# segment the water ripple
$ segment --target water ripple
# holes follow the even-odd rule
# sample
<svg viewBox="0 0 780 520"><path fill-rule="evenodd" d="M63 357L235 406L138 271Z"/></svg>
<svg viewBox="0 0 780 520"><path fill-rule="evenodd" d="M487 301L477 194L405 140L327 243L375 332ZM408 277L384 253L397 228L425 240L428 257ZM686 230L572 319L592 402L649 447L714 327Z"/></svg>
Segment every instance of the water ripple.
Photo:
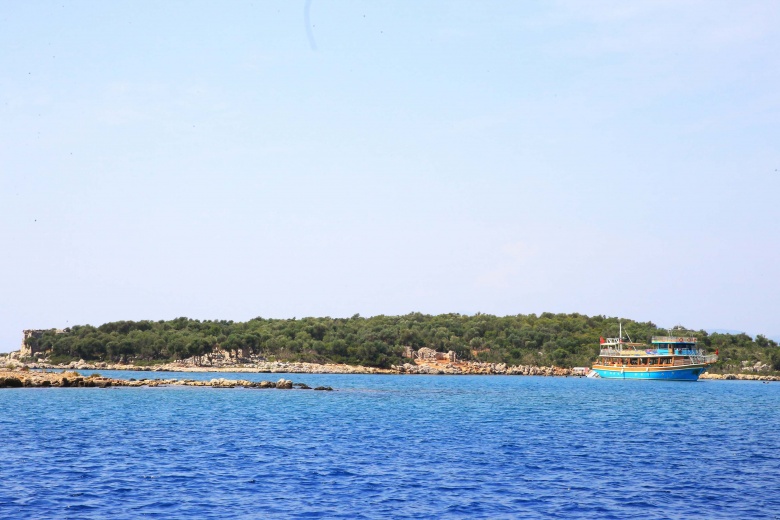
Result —
<svg viewBox="0 0 780 520"><path fill-rule="evenodd" d="M4 434L0 514L1 518L137 518L247 518L270 517L313 518L567 518L585 516L601 518L774 518L780 508L780 386L733 382L677 384L518 377L416 377L279 374L312 385L329 385L339 390L332 393L234 390L215 392L205 388L9 389L0 390L0 426ZM210 380L214 374L161 374L155 376ZM217 377L263 380L268 374L221 374ZM149 374L109 373L112 377L145 377Z"/></svg>

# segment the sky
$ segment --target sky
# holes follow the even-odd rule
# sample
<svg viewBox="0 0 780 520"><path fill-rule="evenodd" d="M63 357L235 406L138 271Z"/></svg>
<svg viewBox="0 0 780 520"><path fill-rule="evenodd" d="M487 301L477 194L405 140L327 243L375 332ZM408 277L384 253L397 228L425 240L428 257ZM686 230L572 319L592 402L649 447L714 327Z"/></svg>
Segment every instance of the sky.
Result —
<svg viewBox="0 0 780 520"><path fill-rule="evenodd" d="M726 329L780 337L780 3L761 1L487 1L365 2L351 1L103 2L0 2L0 352L19 349L23 329L63 327L120 320L289 318L310 316L395 315L413 312L511 315L548 312L614 316L697 329Z"/></svg>

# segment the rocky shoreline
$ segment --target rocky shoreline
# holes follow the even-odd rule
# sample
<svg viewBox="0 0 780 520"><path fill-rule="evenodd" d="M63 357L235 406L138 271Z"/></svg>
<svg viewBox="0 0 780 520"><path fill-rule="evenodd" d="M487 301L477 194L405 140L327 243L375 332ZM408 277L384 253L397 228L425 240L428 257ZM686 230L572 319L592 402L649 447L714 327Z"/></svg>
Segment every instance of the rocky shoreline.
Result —
<svg viewBox="0 0 780 520"><path fill-rule="evenodd" d="M398 372L393 370L370 367L339 364L322 364L295 362L277 362L237 363L233 364L223 363L210 365L198 364L188 361L183 361L145 366L138 366L130 364L118 364L102 362L91 363L82 360L65 364L52 364L44 362L37 362L17 363L22 367L30 369L55 370L107 370L130 371L169 372L194 372L198 373L213 372L252 373L285 373L308 374L393 374Z"/></svg>
<svg viewBox="0 0 780 520"><path fill-rule="evenodd" d="M183 386L222 388L233 388L282 389L286 390L293 389L325 391L333 391L331 386L320 386L313 388L303 383L298 383L282 378L276 382L270 381L255 382L246 380L233 380L221 378L204 381L171 378L167 379L121 379L104 377L97 374L83 376L77 372L53 372L18 369L10 370L0 370L0 388L45 387L79 388L139 387Z"/></svg>
<svg viewBox="0 0 780 520"><path fill-rule="evenodd" d="M582 377L585 373L573 369L554 366L510 365L503 363L458 362L454 363L407 363L386 369L356 365L336 364L323 364L299 362L259 361L244 363L229 363L223 362L207 365L197 364L192 359L149 366L139 366L128 364L116 364L101 362L92 363L82 360L65 364L52 364L44 362L17 362L8 364L22 369L43 370L104 370L166 372L199 372L265 373L306 374L367 374L442 375L512 375L562 377L574 376ZM746 374L725 374L703 373L699 379L721 380L780 381L780 377L772 375Z"/></svg>
<svg viewBox="0 0 780 520"><path fill-rule="evenodd" d="M30 369L45 370L114 370L182 372L284 373L307 374L398 374L421 375L523 375L546 376L568 376L575 375L571 369L554 366L510 365L503 363L486 363L472 362L450 363L431 363L392 365L390 369L386 369L356 365L336 364L322 364L299 362L265 362L205 365L201 365L188 361L184 361L148 366L139 366L124 364L114 364L102 362L92 363L81 361L56 365L43 362L20 363L20 366Z"/></svg>
<svg viewBox="0 0 780 520"><path fill-rule="evenodd" d="M769 375L747 374L719 374L704 372L706 373L700 375L699 379L720 380L735 380L752 381L773 382L780 381L780 377Z"/></svg>
<svg viewBox="0 0 780 520"><path fill-rule="evenodd" d="M537 376L570 376L575 375L571 369L554 366L542 367L527 365L515 365L509 366L503 363L497 364L489 363L447 364L429 365L431 364L413 365L408 363L401 366L395 367L395 373L406 374L449 375L514 375Z"/></svg>

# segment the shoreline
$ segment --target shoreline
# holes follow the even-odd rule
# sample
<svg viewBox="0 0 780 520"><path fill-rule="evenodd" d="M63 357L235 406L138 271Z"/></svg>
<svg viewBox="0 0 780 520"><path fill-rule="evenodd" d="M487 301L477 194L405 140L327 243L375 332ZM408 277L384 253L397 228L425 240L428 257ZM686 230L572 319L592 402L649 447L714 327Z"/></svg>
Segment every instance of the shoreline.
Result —
<svg viewBox="0 0 780 520"><path fill-rule="evenodd" d="M92 363L81 361L65 364L54 364L38 362L19 363L20 367L37 370L105 370L156 372L172 372L259 373L330 374L404 375L527 375L550 376L583 376L574 373L572 369L553 366L513 365L471 362L453 363L432 363L393 365L388 369L358 365L309 363L303 362L263 362L230 364L202 365L186 362L175 362L149 366L140 366L102 362Z"/></svg>
<svg viewBox="0 0 780 520"><path fill-rule="evenodd" d="M201 365L186 361L181 361L149 366L139 366L124 364L113 364L104 362L90 363L82 360L65 364L53 364L37 362L21 363L17 361L19 369L42 370L90 370L95 371L106 370L151 372L240 373L329 374L400 375L504 375L566 377L584 377L583 373L575 373L573 369L553 366L513 365L474 362L405 364L400 366L392 365L390 369L386 369L357 365L267 361L248 363ZM740 380L774 382L780 381L780 376L755 374L720 374L705 372L698 378L705 380Z"/></svg>

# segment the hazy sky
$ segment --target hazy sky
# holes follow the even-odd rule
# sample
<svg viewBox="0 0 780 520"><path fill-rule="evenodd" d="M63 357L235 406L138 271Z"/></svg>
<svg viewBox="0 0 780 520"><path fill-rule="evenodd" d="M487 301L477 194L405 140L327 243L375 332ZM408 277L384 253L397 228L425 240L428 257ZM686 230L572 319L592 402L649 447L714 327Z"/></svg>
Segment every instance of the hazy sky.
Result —
<svg viewBox="0 0 780 520"><path fill-rule="evenodd" d="M0 352L18 349L23 328L45 328L128 319L295 317L449 312L506 314L553 312L603 314L695 328L722 328L780 336L780 3L767 1L419 2L336 1L110 2L0 2Z"/></svg>

